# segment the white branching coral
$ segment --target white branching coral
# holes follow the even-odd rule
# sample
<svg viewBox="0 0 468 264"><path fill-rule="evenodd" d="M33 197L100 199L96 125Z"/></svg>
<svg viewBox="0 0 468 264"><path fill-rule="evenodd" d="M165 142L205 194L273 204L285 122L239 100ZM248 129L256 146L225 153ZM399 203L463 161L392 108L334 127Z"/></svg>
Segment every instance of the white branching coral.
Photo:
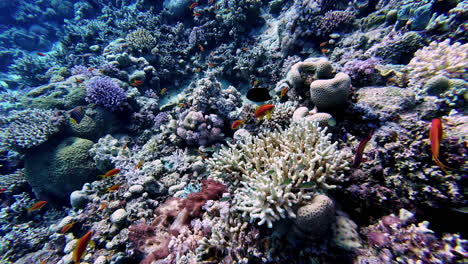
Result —
<svg viewBox="0 0 468 264"><path fill-rule="evenodd" d="M294 218L296 215L294 211L295 205L301 204L304 200L311 199L311 193L320 189L324 190L337 187L329 180L336 182L343 179L343 170L349 169L348 165L352 154L337 149L337 142L331 143L331 134L327 134L325 129L320 128L315 122L294 123L289 129L262 134L256 137L247 138L244 142L232 145L219 151L208 163L213 177L218 180L235 189L233 200L233 208L252 223L258 221L259 226L265 223L270 227L277 220L288 217Z"/></svg>
<svg viewBox="0 0 468 264"><path fill-rule="evenodd" d="M464 79L468 78L466 69L468 68L468 44L462 44L458 42L451 44L449 39L439 43L433 42L428 46L416 51L414 58L410 62L407 67L409 81L410 85L417 89L421 89L425 82L429 80L432 77L438 75L444 76L450 79Z"/></svg>

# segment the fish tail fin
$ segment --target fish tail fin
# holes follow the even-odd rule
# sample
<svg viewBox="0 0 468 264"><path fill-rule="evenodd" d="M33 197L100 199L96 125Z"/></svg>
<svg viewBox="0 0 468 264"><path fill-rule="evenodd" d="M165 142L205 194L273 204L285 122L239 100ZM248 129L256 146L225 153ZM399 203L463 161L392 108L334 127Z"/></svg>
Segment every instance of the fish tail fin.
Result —
<svg viewBox="0 0 468 264"><path fill-rule="evenodd" d="M452 170L454 169L452 168L451 168L443 164L438 158L434 158L435 163L445 172L447 172L447 169Z"/></svg>

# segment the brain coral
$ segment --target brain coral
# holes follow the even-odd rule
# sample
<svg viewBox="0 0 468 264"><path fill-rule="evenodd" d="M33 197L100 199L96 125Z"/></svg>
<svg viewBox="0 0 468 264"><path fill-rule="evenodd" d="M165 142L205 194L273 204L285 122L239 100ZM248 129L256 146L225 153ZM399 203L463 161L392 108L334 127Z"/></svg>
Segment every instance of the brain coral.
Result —
<svg viewBox="0 0 468 264"><path fill-rule="evenodd" d="M26 179L40 199L45 199L59 203L59 200L67 201L71 192L81 188L84 183L95 179L99 172L97 170L91 157L88 152L93 145L92 141L80 138L72 137L65 139L58 144L49 144L43 145L33 151L28 152L25 157L25 161Z"/></svg>
<svg viewBox="0 0 468 264"><path fill-rule="evenodd" d="M310 97L312 101L319 110L332 110L338 108L342 108L346 103L349 95L351 91L351 82L350 78L347 74L343 73L338 73L334 78L326 80L317 80L313 81L310 85Z"/></svg>
<svg viewBox="0 0 468 264"><path fill-rule="evenodd" d="M327 182L331 179L335 182L343 179L342 171L348 168L349 160L351 156L348 152L338 150L337 143L330 142L331 134L327 134L325 129L320 128L316 122L293 123L289 129L262 134L256 137L248 137L241 143L235 144L221 150L208 161L208 165L212 173L211 176L236 190L233 199L234 207L243 217L252 222L258 222L259 226L265 223L270 227L279 219L289 217L296 218L295 206L311 198L308 192L299 187L306 182L315 186L309 189L328 189L337 187Z"/></svg>
<svg viewBox="0 0 468 264"><path fill-rule="evenodd" d="M329 197L325 195L320 194L315 196L311 201L304 205L299 208L297 212L297 217L294 221L295 225L302 231L309 234L316 236L323 234L327 231L327 227L333 222L335 215L335 209L333 201Z"/></svg>
<svg viewBox="0 0 468 264"><path fill-rule="evenodd" d="M432 42L428 46L416 51L414 58L409 63L406 68L408 75L410 87L417 89L421 89L426 81L435 76L438 75L444 76L450 79L467 79L468 75L466 70L468 67L468 44L455 43L451 44L449 38L442 42Z"/></svg>

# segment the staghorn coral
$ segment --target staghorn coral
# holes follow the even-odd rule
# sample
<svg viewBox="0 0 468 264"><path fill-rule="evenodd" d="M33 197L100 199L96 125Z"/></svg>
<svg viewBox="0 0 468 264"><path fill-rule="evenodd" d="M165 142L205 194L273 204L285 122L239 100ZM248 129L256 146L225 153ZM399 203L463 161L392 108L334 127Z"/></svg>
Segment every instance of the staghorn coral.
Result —
<svg viewBox="0 0 468 264"><path fill-rule="evenodd" d="M337 142L332 143L330 139L331 134L326 134L326 129L319 128L317 123L311 122L298 123L294 124L288 129L262 134L256 137L245 138L244 142L223 149L207 162L212 176L236 189L233 199L235 205L234 210L239 211L243 217L252 222L258 222L259 226L265 223L271 228L274 222L282 218L295 217L294 206L312 197L298 187L305 182L312 182L317 186L313 189L320 190L336 188L329 180L338 181L343 179L344 175L339 173L348 168L350 155L346 152L338 151Z"/></svg>
<svg viewBox="0 0 468 264"><path fill-rule="evenodd" d="M26 150L38 146L46 141L55 134L60 131L60 126L63 120L60 116L56 116L55 111L49 110L27 109L28 110L16 111L12 111L10 115L5 117L2 117L0 121L0 125L3 129L0 135L0 140L4 144L17 150Z"/></svg>
<svg viewBox="0 0 468 264"><path fill-rule="evenodd" d="M427 46L416 51L414 58L409 63L406 68L408 72L409 86L418 91L425 92L420 90L430 78L439 75L451 79L467 79L468 75L466 71L468 67L468 44L462 44L458 42L450 44L450 40L448 39L441 42L432 42Z"/></svg>

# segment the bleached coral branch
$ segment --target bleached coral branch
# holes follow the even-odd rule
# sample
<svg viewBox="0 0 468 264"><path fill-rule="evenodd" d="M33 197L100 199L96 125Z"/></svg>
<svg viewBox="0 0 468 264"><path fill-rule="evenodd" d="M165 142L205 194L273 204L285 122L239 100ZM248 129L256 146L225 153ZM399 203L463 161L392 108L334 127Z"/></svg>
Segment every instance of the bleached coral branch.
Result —
<svg viewBox="0 0 468 264"><path fill-rule="evenodd" d="M208 163L213 177L236 189L233 200L234 208L241 213L242 217L246 218L253 222L259 221L259 225L266 223L269 227L280 218L295 217L294 206L312 197L301 187L306 183L315 185L314 190L320 189L325 190L337 187L329 182L330 180L339 181L344 177L342 171L348 169L350 153L339 151L336 143L331 143L331 134L327 134L325 129L320 128L315 121L294 124L288 129L262 134L256 137L247 138L244 142L221 149Z"/></svg>

